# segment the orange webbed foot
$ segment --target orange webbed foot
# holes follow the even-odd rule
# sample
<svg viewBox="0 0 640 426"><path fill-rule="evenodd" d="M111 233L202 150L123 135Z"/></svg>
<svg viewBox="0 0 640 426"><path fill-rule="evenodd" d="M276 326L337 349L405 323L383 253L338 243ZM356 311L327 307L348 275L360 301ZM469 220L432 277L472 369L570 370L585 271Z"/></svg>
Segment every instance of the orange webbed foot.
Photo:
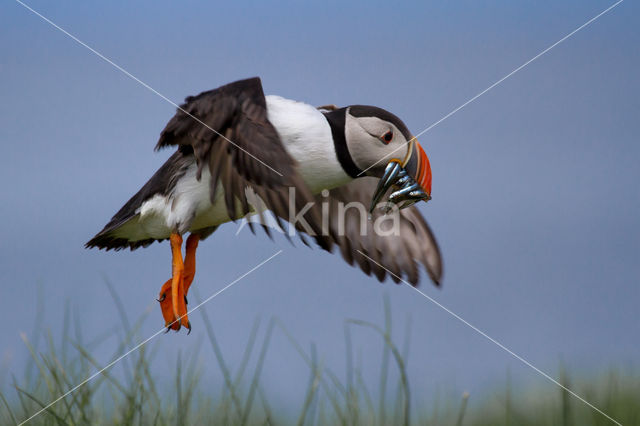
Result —
<svg viewBox="0 0 640 426"><path fill-rule="evenodd" d="M160 291L158 301L159 302L167 331L171 329L178 331L183 325L191 332L191 325L188 317L187 304L187 293L195 274L195 253L199 239L199 235L191 234L187 240L186 249L186 255L183 262L181 250L182 237L177 233L170 236L173 262L172 273L173 277L165 282Z"/></svg>
<svg viewBox="0 0 640 426"><path fill-rule="evenodd" d="M173 278L171 278L163 285L160 291L158 301L160 304L162 314L165 321L165 327L167 327L167 331L172 330L178 331L183 324L190 332L191 326L187 313L187 299L185 293L181 299L179 290L178 301L182 300L184 303L178 303L176 311L174 308L172 293L172 288Z"/></svg>

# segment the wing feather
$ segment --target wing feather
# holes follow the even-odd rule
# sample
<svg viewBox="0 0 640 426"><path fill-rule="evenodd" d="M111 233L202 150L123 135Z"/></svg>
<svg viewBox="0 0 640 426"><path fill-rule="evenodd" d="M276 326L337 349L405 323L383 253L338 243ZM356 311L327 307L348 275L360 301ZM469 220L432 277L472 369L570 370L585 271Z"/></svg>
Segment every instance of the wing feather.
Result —
<svg viewBox="0 0 640 426"><path fill-rule="evenodd" d="M357 179L346 185L330 190L328 198L316 196L318 202L329 203L329 226L335 235L339 235L340 220L344 220L344 235L336 237L334 241L339 247L344 260L352 266L355 262L366 275L374 275L382 282L387 276L397 283L401 278L416 286L420 280L419 265L423 266L434 283L439 286L443 271L440 249L427 223L415 206L404 209L399 212L399 233L377 233L374 228L375 221L382 215L377 209L370 221L355 209L347 208L344 213L344 219L340 219L339 203L356 202L368 206L377 185L378 178L364 177ZM360 228L364 219L367 231L363 235Z"/></svg>
<svg viewBox="0 0 640 426"><path fill-rule="evenodd" d="M192 147L197 162L199 179L204 167L208 167L211 175L210 194L213 202L220 182L226 191L224 201L229 217L234 220L244 216L252 210L246 196L246 187L251 188L265 203L268 209L272 210L280 222L279 218L289 220L289 188L295 188L295 207L298 212L314 198L298 171L295 162L285 149L274 126L268 120L265 99L260 79L256 77L232 83L187 99L161 133L156 149L175 145ZM303 217L311 228L317 243L323 248L330 251L334 237L322 234L320 208L314 204Z"/></svg>

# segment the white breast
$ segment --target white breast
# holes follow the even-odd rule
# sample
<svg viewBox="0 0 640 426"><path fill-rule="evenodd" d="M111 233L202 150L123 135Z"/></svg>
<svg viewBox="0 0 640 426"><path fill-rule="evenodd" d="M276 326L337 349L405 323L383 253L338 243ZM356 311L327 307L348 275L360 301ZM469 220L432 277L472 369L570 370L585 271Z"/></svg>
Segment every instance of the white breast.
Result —
<svg viewBox="0 0 640 426"><path fill-rule="evenodd" d="M318 193L324 189L330 189L348 183L352 178L344 172L336 155L330 126L322 113L312 106L304 103L283 98L279 96L270 95L266 97L269 121L274 125L285 147L291 156L297 161L301 175L313 193ZM272 165L276 170L278 165Z"/></svg>

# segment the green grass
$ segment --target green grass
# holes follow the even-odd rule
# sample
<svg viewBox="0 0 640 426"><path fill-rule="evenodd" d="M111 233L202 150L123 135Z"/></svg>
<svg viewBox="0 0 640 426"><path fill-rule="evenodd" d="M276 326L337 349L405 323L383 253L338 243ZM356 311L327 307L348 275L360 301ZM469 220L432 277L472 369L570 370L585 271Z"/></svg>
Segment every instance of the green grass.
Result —
<svg viewBox="0 0 640 426"><path fill-rule="evenodd" d="M173 377L165 377L162 386L152 374L154 343L143 346L118 363L118 374L108 369L58 402L28 423L35 425L83 425L87 424L166 425L194 424L231 425L278 424L323 425L327 424L350 425L607 425L615 424L551 383L543 389L513 390L509 384L503 389L488 389L485 395L464 395L437 401L421 401L411 391L411 379L406 370L410 331L406 332L402 345L398 345L392 331L389 304L385 299L385 319L381 325L353 319L344 320L344 333L346 345L347 374L343 380L323 364L313 344L307 352L276 317L263 324L256 320L252 328L242 357L233 371L226 361L205 310L200 310L208 342L213 350L215 362L206 362L207 368L219 368L223 378L219 391L213 391L199 380L204 369L196 349L187 356L178 355L175 367L165 369ZM142 340L139 329L144 317L131 324L116 293L109 286L123 325L110 336L102 336L86 343L79 328L71 329L70 310L67 306L61 342L54 342L51 332L43 332L39 325L32 335L42 337L33 342L22 336L31 356L22 378L7 377L0 393L0 425L18 424L32 415L103 367L92 354L98 343L116 335L118 343L110 360L115 359ZM640 425L640 377L611 371L603 376L574 381L561 369L561 381L624 425ZM306 390L302 403L297 406L270 399L269 384L260 379L267 354L275 349L271 344L274 333L281 333L307 366ZM376 333L383 343L375 389L365 384L372 375L354 361L353 333ZM0 379L8 373L3 370Z"/></svg>

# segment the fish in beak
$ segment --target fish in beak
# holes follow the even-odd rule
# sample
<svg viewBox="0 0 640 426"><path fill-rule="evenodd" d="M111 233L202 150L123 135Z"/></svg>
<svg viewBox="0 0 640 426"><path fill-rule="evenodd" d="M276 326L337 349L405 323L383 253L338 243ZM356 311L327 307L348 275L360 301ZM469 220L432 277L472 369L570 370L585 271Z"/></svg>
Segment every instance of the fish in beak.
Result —
<svg viewBox="0 0 640 426"><path fill-rule="evenodd" d="M416 139L413 137L409 143L410 145L407 155L404 160L394 159L390 161L387 165L375 191L370 207L369 212L372 213L379 201L387 192L390 188L394 189L387 200L388 204L384 209L385 213L389 212L394 205L401 209L408 207L419 201L427 201L431 199L431 195L432 173L428 157Z"/></svg>

